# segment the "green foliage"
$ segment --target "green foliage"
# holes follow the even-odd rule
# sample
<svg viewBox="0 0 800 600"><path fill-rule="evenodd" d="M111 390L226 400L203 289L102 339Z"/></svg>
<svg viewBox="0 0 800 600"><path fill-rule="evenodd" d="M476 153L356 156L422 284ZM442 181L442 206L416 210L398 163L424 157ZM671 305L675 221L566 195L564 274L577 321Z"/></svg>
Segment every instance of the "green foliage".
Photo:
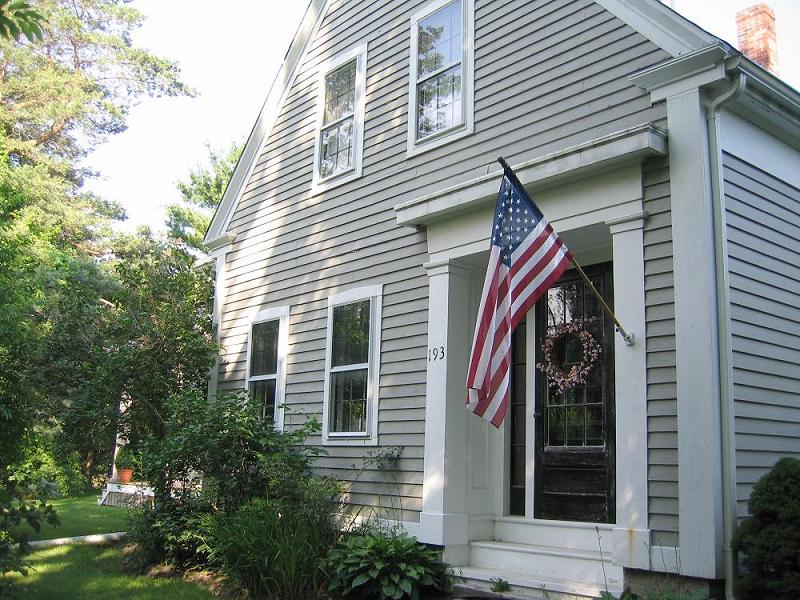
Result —
<svg viewBox="0 0 800 600"><path fill-rule="evenodd" d="M61 496L74 496L83 492L88 488L88 483L81 470L81 466L77 452L57 448L53 440L37 432L31 432L26 436L21 459L17 463L10 466L10 472L16 481L24 485L38 484L42 481L54 482Z"/></svg>
<svg viewBox="0 0 800 600"><path fill-rule="evenodd" d="M489 581L492 585L491 586L491 591L498 593L509 591L511 587L508 581L500 577L494 577L489 579Z"/></svg>
<svg viewBox="0 0 800 600"><path fill-rule="evenodd" d="M58 523L58 518L52 506L47 501L57 495L54 485L44 482L23 488L12 479L6 481L4 486L0 488L0 597L10 593L12 582L8 575L14 573L27 574L29 565L24 556L30 551L25 530L19 526L24 523L38 533L43 523Z"/></svg>
<svg viewBox="0 0 800 600"><path fill-rule="evenodd" d="M744 600L767 598L774 600L788 600L800 597L800 499L800 459L785 457L778 461L770 471L755 484L749 502L750 516L742 522L734 539L734 549L743 553L744 571L736 583L737 598Z"/></svg>
<svg viewBox="0 0 800 600"><path fill-rule="evenodd" d="M230 514L219 512L205 520L205 549L211 562L256 597L277 598L289 600L304 600L318 596L326 579L322 561L336 540L337 530L331 518L332 505L329 491L321 487L307 486L302 501L295 503L278 500L255 499Z"/></svg>
<svg viewBox="0 0 800 600"><path fill-rule="evenodd" d="M115 465L117 469L131 469L135 471L138 471L141 465L141 461L136 452L126 446L122 446L117 451L115 459Z"/></svg>
<svg viewBox="0 0 800 600"><path fill-rule="evenodd" d="M23 0L0 0L0 36L9 39L17 39L24 35L31 42L44 37L43 31L44 21L43 17L31 7L29 3Z"/></svg>
<svg viewBox="0 0 800 600"><path fill-rule="evenodd" d="M417 542L416 539L405 534L387 534L374 532L363 535L352 535L344 538L330 553L327 563L332 575L330 590L348 596L398 600L402 598L418 599L423 590L447 591L450 585L447 565L442 563L435 551Z"/></svg>
<svg viewBox="0 0 800 600"><path fill-rule="evenodd" d="M651 593L641 596L627 589L620 595L619 600L708 600L708 596L701 592L691 592L671 591ZM601 592L601 600L618 600L615 596L607 591Z"/></svg>
<svg viewBox="0 0 800 600"><path fill-rule="evenodd" d="M316 479L311 476L311 460L319 451L303 444L308 435L319 431L319 424L311 421L297 431L283 433L275 430L270 422L260 418L244 393L221 395L209 403L204 390L190 389L171 398L165 408L167 416L160 436L152 436L144 441L143 471L146 479L153 485L156 495L153 509L144 511L132 537L144 550L150 560L167 560L181 565L198 564L205 560L203 552L215 549L210 544L201 552L201 523L208 515L223 512L234 516L239 507L256 498L277 502L282 506L295 506L320 497L331 499L338 495L338 484L328 479Z"/></svg>
<svg viewBox="0 0 800 600"><path fill-rule="evenodd" d="M228 149L220 152L208 147L209 166L199 166L191 171L188 180L179 182L177 186L182 196L182 204L171 204L167 209L167 226L171 237L182 241L195 250L204 251L203 238L208 227L212 213L221 200L242 151L242 145L232 144Z"/></svg>

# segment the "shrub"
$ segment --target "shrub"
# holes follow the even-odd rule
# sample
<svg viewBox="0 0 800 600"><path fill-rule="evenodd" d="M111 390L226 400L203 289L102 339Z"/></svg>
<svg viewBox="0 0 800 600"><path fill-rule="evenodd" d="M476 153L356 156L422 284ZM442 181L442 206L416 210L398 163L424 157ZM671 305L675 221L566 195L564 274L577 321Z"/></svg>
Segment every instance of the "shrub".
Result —
<svg viewBox="0 0 800 600"><path fill-rule="evenodd" d="M206 532L200 523L208 524L210 516L223 512L233 519L242 506L257 498L279 502L281 506L291 506L309 501L309 490L316 485L330 490L329 482L313 478L310 464L317 451L302 444L308 435L320 429L317 423L309 422L299 430L287 433L275 431L271 423L259 417L245 393L221 395L210 403L202 391L192 390L170 400L162 437L142 441L142 474L153 485L155 496L152 509L143 512L131 538L152 561L170 561L181 567L204 564L208 554L218 551L211 537L201 553Z"/></svg>
<svg viewBox="0 0 800 600"><path fill-rule="evenodd" d="M24 535L19 533L21 522L25 522L38 532L43 523L58 524L58 518L52 505L48 504L48 500L57 495L54 484L45 482L25 488L21 487L12 479L0 480L0 598L11 593L11 580L5 578L7 574L15 572L27 575L28 565L24 557L30 548Z"/></svg>
<svg viewBox="0 0 800 600"><path fill-rule="evenodd" d="M87 490L88 484L82 472L78 452L59 452L51 441L42 435L31 433L25 439L21 453L21 458L17 463L10 466L9 470L16 480L24 485L38 485L42 480L55 483L60 494L64 496L74 496Z"/></svg>
<svg viewBox="0 0 800 600"><path fill-rule="evenodd" d="M422 591L447 591L450 586L448 566L441 561L435 551L417 542L415 538L402 534L371 533L364 535L352 535L343 539L329 555L327 563L332 576L330 590L345 596L351 595L362 597L397 600L403 598L418 599Z"/></svg>
<svg viewBox="0 0 800 600"><path fill-rule="evenodd" d="M749 501L750 516L742 522L734 539L734 549L743 552L744 571L736 583L737 597L741 600L750 600L766 598L773 600L787 600L800 598L800 500L800 459L786 457L777 462L771 470L756 483Z"/></svg>
<svg viewBox="0 0 800 600"><path fill-rule="evenodd" d="M244 505L231 515L220 513L206 519L206 550L210 560L232 579L247 589L253 597L279 598L287 600L302 600L319 596L326 578L322 562L336 539L337 531L331 520L330 501L318 493L316 497L310 497L308 502L288 504L278 500L257 499Z"/></svg>

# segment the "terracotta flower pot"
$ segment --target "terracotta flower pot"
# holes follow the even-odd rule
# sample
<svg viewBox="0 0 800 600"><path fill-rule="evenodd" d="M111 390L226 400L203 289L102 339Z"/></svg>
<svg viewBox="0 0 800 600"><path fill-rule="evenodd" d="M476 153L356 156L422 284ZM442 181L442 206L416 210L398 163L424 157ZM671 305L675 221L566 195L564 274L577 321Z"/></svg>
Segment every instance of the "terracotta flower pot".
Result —
<svg viewBox="0 0 800 600"><path fill-rule="evenodd" d="M127 468L120 468L117 473L119 482L124 483L130 483L132 479L133 473L133 469Z"/></svg>

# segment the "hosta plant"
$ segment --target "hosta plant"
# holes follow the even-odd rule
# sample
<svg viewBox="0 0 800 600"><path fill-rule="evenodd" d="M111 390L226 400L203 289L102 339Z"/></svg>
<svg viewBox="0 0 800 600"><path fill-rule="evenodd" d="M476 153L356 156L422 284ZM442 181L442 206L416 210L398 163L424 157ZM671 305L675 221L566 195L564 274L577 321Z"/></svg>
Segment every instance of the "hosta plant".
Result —
<svg viewBox="0 0 800 600"><path fill-rule="evenodd" d="M331 577L330 591L340 595L385 600L399 600L403 598L418 599L422 591L448 591L450 584L447 565L441 561L435 551L419 543L416 539L405 534L388 534L373 532L360 535L347 536L329 553L328 566Z"/></svg>

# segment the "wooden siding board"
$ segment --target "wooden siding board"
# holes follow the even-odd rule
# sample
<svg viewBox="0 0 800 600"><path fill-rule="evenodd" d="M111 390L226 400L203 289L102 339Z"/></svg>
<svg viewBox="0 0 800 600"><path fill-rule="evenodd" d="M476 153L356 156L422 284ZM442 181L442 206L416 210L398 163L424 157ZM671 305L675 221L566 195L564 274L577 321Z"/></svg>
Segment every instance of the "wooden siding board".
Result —
<svg viewBox="0 0 800 600"><path fill-rule="evenodd" d="M753 485L780 457L800 455L800 289L800 191L735 156L725 153L723 157L728 246L729 292L731 303L732 363L733 367L737 492L737 512L740 517L747 516L747 502Z"/></svg>
<svg viewBox="0 0 800 600"><path fill-rule="evenodd" d="M675 361L674 289L673 278L671 213L668 158L646 160L643 166L644 199L643 208L648 215L644 228L646 348L647 353L648 451L648 477L651 482L648 489L649 524L652 545L678 546L678 515L677 391Z"/></svg>

